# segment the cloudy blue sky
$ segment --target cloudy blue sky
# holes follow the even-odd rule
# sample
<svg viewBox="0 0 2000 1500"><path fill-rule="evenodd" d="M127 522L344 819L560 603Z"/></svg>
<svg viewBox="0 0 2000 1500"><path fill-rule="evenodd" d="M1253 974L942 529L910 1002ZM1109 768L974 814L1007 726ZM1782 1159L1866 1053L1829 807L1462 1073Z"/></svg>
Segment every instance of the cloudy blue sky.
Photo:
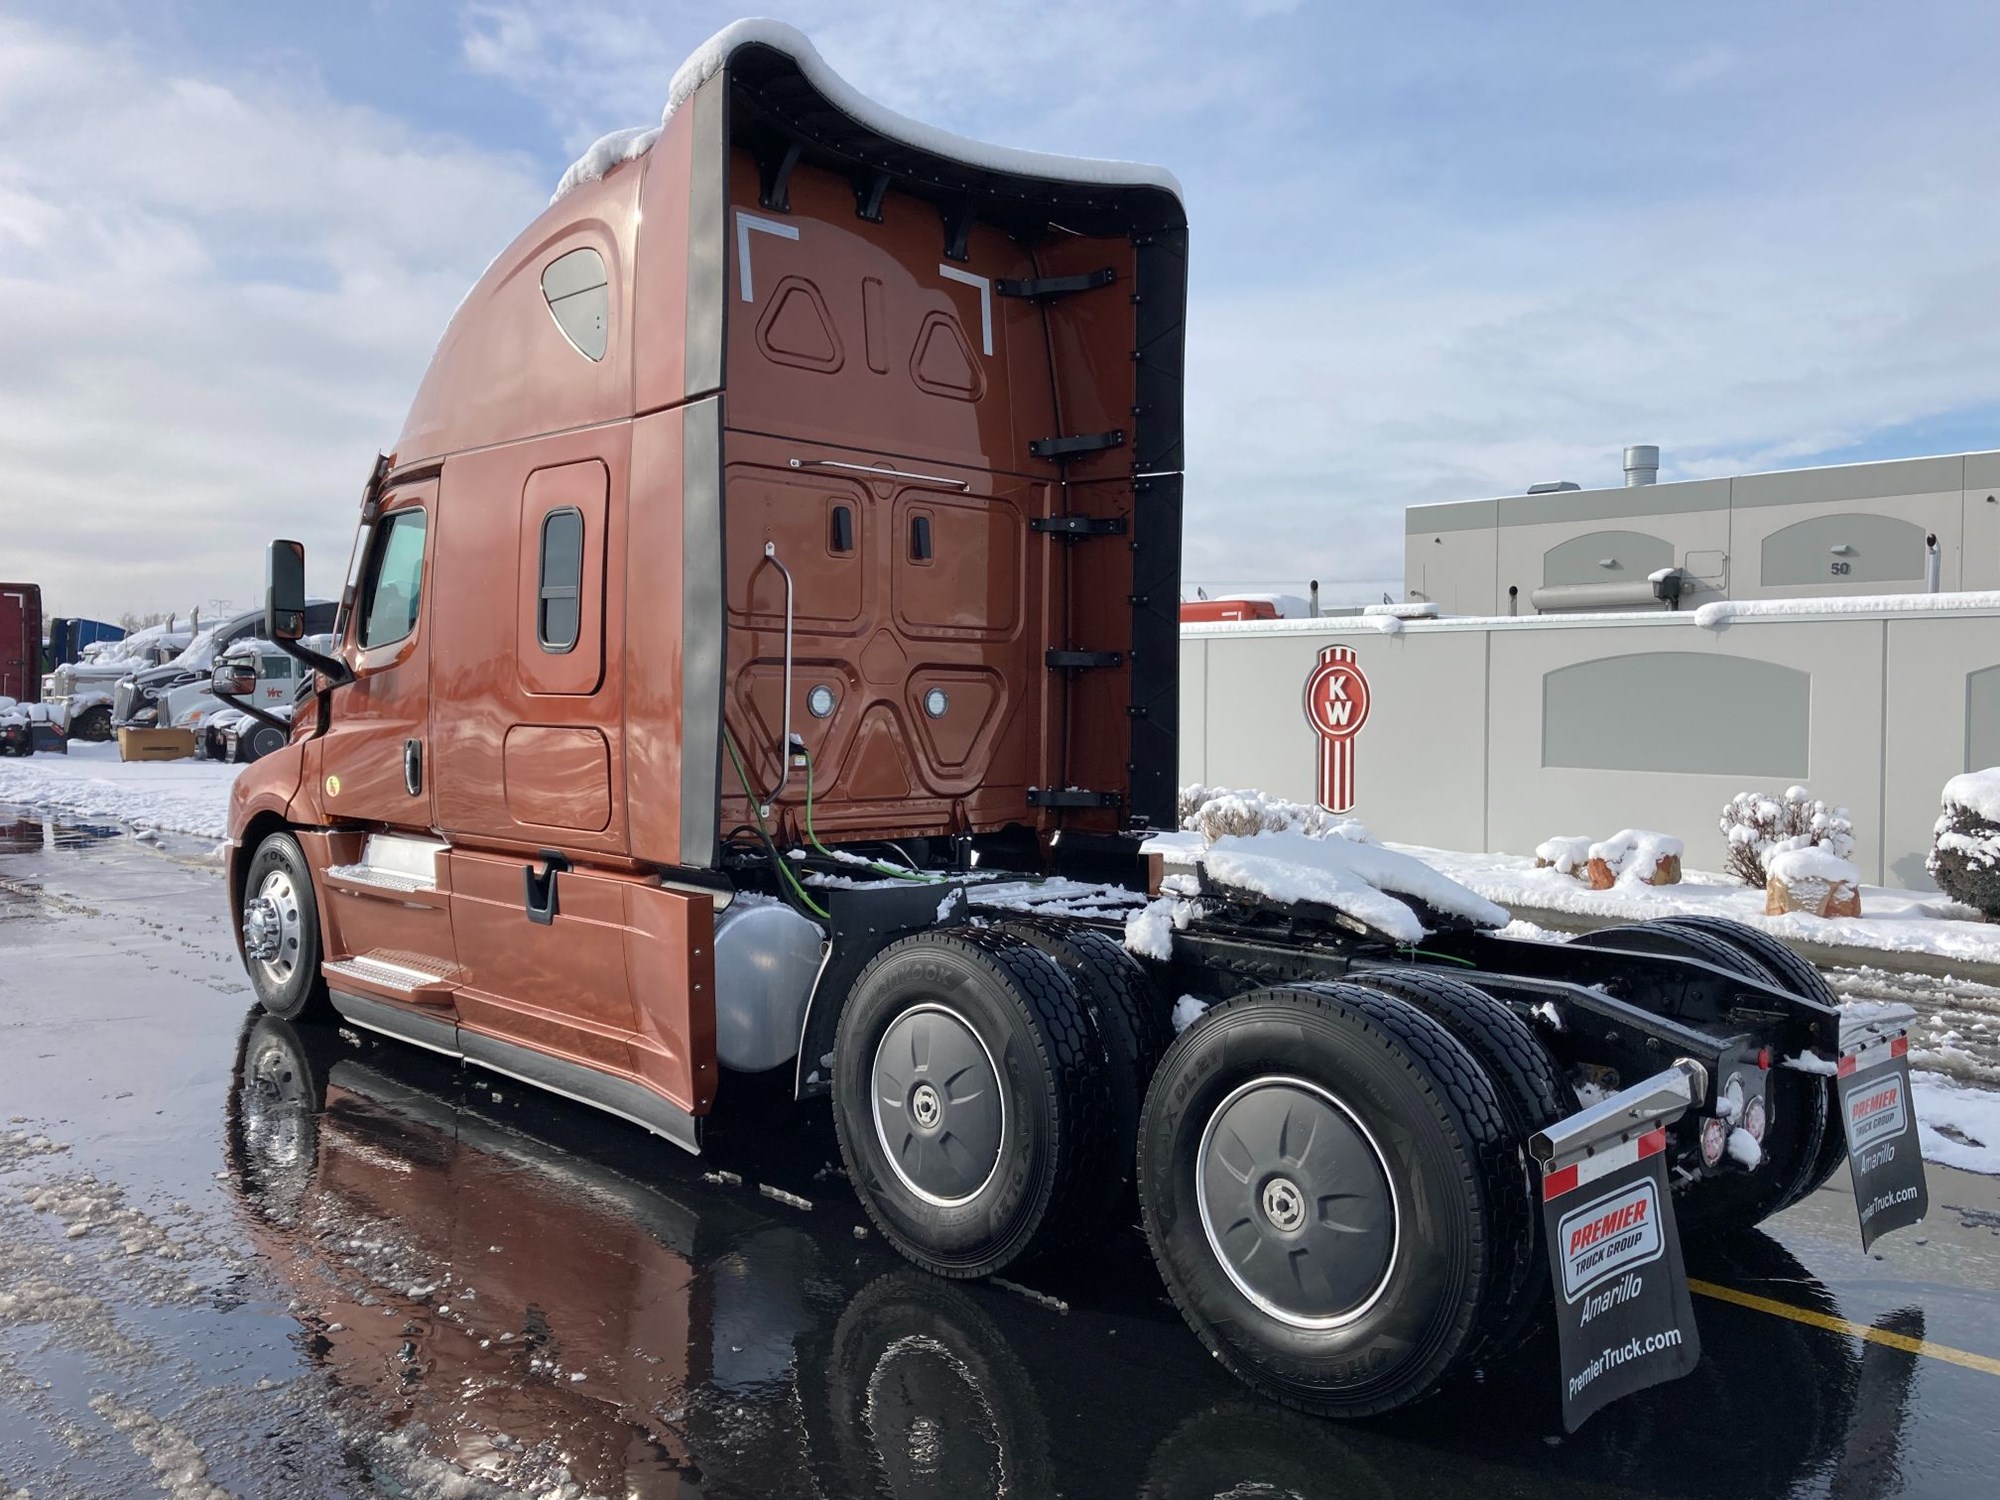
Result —
<svg viewBox="0 0 2000 1500"><path fill-rule="evenodd" d="M2000 140L1990 86L2000 57L2000 7L1985 3L1311 3L1307 0L985 0L977 6L806 1L782 9L856 85L906 113L1007 145L1165 162L1185 183L1193 226L1187 577L1191 585L1296 588L1313 575L1360 594L1398 585L1406 504L1520 490L1538 479L1615 482L1621 444L1661 443L1667 478L2000 445ZM654 120L677 62L737 9L669 0L273 4L234 0L0 0L0 575L41 580L54 610L114 615L254 594L263 540L276 531L305 537L330 587L370 457L393 437L437 334L468 283L540 206L570 157L605 129Z"/></svg>

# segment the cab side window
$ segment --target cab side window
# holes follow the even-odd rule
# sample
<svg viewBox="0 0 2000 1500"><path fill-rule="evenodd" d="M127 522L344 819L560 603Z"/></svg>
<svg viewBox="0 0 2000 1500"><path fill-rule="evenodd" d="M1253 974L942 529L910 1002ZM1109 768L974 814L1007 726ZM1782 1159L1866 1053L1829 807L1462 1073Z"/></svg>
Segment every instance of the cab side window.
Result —
<svg viewBox="0 0 2000 1500"><path fill-rule="evenodd" d="M374 565L366 578L361 602L359 644L365 650L400 642L413 632L419 615L427 518L423 510L413 509L396 512L384 518L374 548Z"/></svg>

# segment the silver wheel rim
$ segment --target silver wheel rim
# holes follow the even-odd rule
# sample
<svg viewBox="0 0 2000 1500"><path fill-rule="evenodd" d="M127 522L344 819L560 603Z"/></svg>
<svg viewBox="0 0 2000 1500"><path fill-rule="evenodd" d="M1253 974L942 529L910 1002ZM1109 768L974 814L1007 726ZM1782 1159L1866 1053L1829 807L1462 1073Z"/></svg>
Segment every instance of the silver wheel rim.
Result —
<svg viewBox="0 0 2000 1500"><path fill-rule="evenodd" d="M1006 1137L1006 1101L992 1053L978 1033L959 1013L938 1004L921 1004L899 1014L884 1031L870 1065L871 1110L879 1143L892 1172L907 1190L934 1206L955 1207L974 1200L997 1175Z"/></svg>
<svg viewBox="0 0 2000 1500"><path fill-rule="evenodd" d="M1195 1159L1195 1190L1202 1228L1211 1252L1236 1289L1263 1312L1291 1327L1313 1330L1340 1328L1362 1317L1381 1299L1395 1271L1400 1251L1400 1205L1393 1178L1377 1141L1351 1109L1325 1088L1298 1077L1274 1075L1252 1079L1233 1090L1209 1115Z"/></svg>
<svg viewBox="0 0 2000 1500"><path fill-rule="evenodd" d="M266 904L274 915L277 932L277 952L274 958L258 960L258 967L273 987L281 988L289 982L297 968L301 953L302 918L298 893L290 873L279 868L268 873L260 884L255 899Z"/></svg>

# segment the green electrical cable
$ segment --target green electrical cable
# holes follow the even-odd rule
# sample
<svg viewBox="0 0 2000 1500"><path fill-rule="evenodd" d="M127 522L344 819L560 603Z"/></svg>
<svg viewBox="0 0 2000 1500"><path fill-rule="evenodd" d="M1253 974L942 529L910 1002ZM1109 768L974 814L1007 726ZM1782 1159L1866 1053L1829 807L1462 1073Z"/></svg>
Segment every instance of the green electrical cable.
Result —
<svg viewBox="0 0 2000 1500"><path fill-rule="evenodd" d="M1479 968L1477 962L1454 955L1412 947L1404 947L1400 951L1414 956L1427 957L1468 968Z"/></svg>
<svg viewBox="0 0 2000 1500"><path fill-rule="evenodd" d="M723 732L723 741L747 797L759 832L772 856L779 875L804 905L822 920L830 920L830 915L806 891L779 852L765 825L757 797L752 788L732 737L725 728Z"/></svg>
<svg viewBox="0 0 2000 1500"><path fill-rule="evenodd" d="M814 830L814 763L810 751L801 749L806 765L806 785L805 826L809 842L814 849L836 863L842 862L840 857L821 843ZM877 861L864 861L865 865L878 873L901 879L925 883L938 883L915 870L906 870Z"/></svg>

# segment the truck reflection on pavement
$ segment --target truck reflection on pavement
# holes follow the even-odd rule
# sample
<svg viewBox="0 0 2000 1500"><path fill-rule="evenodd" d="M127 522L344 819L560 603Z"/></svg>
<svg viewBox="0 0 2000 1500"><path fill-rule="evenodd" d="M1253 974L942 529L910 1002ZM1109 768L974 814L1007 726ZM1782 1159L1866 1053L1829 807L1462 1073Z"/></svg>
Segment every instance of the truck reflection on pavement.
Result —
<svg viewBox="0 0 2000 1500"><path fill-rule="evenodd" d="M345 1431L391 1434L422 1455L516 1489L571 1479L596 1494L1201 1495L1382 1496L1412 1484L1477 1492L1555 1492L1606 1481L1705 1496L1723 1471L1753 1494L1778 1494L1831 1475L1840 1494L1891 1484L1914 1358L1726 1306L1702 1306L1705 1358L1694 1377L1616 1407L1560 1446L1541 1348L1397 1417L1359 1428L1317 1422L1241 1396L1180 1338L1171 1310L1134 1295L1139 1251L1062 1290L1074 1310L1062 1317L1025 1300L916 1273L841 1222L768 1213L748 1189L703 1183L700 1167L590 1111L500 1085L409 1048L364 1044L253 1012L242 1029L225 1125L231 1184L262 1257L282 1275ZM1837 1313L1833 1299L1775 1239L1750 1233L1708 1251L1695 1273ZM1100 1341L1145 1363L1143 1374L1081 1353Z"/></svg>

